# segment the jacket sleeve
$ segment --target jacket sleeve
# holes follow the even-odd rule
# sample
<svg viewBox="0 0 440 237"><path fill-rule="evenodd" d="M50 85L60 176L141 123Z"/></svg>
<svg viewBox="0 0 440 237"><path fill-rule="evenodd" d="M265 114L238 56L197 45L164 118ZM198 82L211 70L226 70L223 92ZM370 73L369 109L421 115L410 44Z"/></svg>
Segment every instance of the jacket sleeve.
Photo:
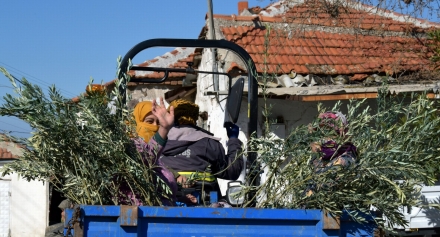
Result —
<svg viewBox="0 0 440 237"><path fill-rule="evenodd" d="M212 154L217 156L215 160L211 163L211 168L216 177L229 180L235 180L239 177L244 166L243 162L242 147L242 143L239 139L235 138L231 138L228 142L228 151L226 155L223 148L220 142L217 141L213 144L209 144L216 147L212 150L216 150L218 151Z"/></svg>

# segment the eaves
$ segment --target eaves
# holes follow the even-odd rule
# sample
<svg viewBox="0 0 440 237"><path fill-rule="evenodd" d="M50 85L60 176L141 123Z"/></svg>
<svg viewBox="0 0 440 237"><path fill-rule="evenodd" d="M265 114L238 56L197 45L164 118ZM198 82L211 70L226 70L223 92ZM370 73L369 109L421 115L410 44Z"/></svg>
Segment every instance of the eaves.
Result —
<svg viewBox="0 0 440 237"><path fill-rule="evenodd" d="M316 101L333 100L354 99L373 98L377 97L377 92L383 86L376 86L368 87L352 85L326 85L324 86L301 87L279 88L267 88L266 91L267 96L276 99L280 99L304 101ZM429 93L428 97L433 98L438 98L433 92L437 86L436 82L431 84L422 84L400 85L391 85L387 87L390 94L394 94L414 92L423 92L425 91ZM262 96L263 90L259 87L259 95ZM247 93L248 89L245 85L244 91Z"/></svg>

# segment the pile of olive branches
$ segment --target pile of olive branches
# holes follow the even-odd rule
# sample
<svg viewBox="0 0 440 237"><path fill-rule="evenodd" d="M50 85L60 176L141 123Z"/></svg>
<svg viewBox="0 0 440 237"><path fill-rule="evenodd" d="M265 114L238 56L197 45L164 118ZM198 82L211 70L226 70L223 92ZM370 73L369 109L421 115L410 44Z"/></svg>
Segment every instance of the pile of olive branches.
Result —
<svg viewBox="0 0 440 237"><path fill-rule="evenodd" d="M10 140L22 145L24 152L18 160L4 166L1 171L3 175L16 172L22 177L28 180L40 180L49 182L67 198L78 204L117 205L121 197L120 188L121 183L128 184L129 188L138 193L144 205L160 205L160 195L157 191L157 187L161 185L164 192L170 192L165 183L155 175L153 168L154 164L143 164L141 157L128 134L131 118L129 110L121 102L119 88L123 88L120 80L116 80L116 87L110 95L100 90L96 91L91 90L85 95L80 96L79 102L74 102L70 99L62 96L54 86L50 87L47 96L38 85L33 85L24 78L20 80L22 85L18 86L15 79L3 68L0 69L10 80L15 89L16 97L8 94L4 97L5 103L0 106L0 115L16 117L28 123L33 131L31 137L26 139L8 136Z"/></svg>
<svg viewBox="0 0 440 237"><path fill-rule="evenodd" d="M265 170L265 178L258 187L253 186L245 187L247 192L257 192L256 196L248 198L243 206L249 205L255 199L258 207L263 208L321 209L338 216L345 212L360 221L369 217L375 217L378 223L384 227L384 215L390 224L406 225L405 221L398 209L403 206L422 206L419 193L421 185L433 185L440 170L440 128L440 118L438 114L438 101L427 99L426 94L406 97L389 95L387 88L382 88L377 99L377 108L373 109L366 105L366 100L350 102L347 107L348 131L345 137L338 136L334 130L319 127L316 119L308 125L296 127L285 140L274 140L267 137L251 139L249 145L258 152L257 166ZM355 144L359 153L357 164L348 167L336 166L326 172L316 173L310 163L314 155L309 144L331 136L340 144L349 141ZM340 111L341 104L337 103L333 108L322 108L318 105L318 111ZM312 195L307 195L307 191L312 187L314 191Z"/></svg>

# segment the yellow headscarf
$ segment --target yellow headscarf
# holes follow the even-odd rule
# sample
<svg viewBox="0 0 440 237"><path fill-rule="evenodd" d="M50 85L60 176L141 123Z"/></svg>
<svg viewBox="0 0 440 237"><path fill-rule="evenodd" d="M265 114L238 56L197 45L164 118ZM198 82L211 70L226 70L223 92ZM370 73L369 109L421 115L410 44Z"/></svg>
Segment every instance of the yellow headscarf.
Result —
<svg viewBox="0 0 440 237"><path fill-rule="evenodd" d="M189 101L183 99L179 99L171 102L170 105L174 107L174 115L175 121L177 121L179 125L196 125L199 115L199 106Z"/></svg>
<svg viewBox="0 0 440 237"><path fill-rule="evenodd" d="M157 131L158 131L159 127L158 125L149 124L144 122L144 120L148 113L152 111L152 102L148 101L144 101L137 104L133 112L134 117L136 122L136 131L138 135L138 136L143 138L145 142L148 142L154 135Z"/></svg>

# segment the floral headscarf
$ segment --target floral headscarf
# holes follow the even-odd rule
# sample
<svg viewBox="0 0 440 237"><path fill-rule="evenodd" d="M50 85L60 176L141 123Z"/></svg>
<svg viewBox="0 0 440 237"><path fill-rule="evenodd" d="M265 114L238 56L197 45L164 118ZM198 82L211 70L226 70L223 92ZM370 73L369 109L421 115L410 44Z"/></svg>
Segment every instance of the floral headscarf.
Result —
<svg viewBox="0 0 440 237"><path fill-rule="evenodd" d="M341 112L337 112L330 111L319 114L318 118L320 119L319 124L320 127L325 127L323 126L329 127L335 129L335 131L341 135L342 135L347 132L348 128L348 125L346 117Z"/></svg>
<svg viewBox="0 0 440 237"><path fill-rule="evenodd" d="M199 115L199 106L189 101L182 99L177 99L179 100L175 100L170 103L170 107L173 106L174 108L174 112L175 122L179 125L196 125Z"/></svg>

